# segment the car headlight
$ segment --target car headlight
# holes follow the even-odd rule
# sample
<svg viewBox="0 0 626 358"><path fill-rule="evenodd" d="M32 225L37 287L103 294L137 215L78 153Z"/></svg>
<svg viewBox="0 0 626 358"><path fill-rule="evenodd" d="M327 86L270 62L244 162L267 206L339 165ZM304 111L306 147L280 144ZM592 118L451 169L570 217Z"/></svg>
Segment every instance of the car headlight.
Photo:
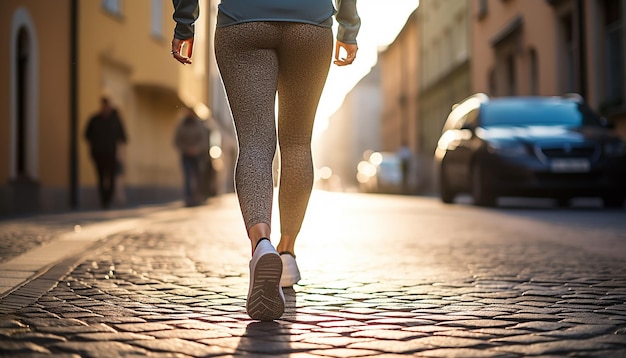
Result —
<svg viewBox="0 0 626 358"><path fill-rule="evenodd" d="M626 155L626 143L623 141L615 141L611 142L605 143L604 148L604 152L607 156L614 157L618 157Z"/></svg>
<svg viewBox="0 0 626 358"><path fill-rule="evenodd" d="M528 154L527 148L523 143L512 141L505 142L489 142L487 149L489 153L505 156L513 157L518 156L523 156Z"/></svg>

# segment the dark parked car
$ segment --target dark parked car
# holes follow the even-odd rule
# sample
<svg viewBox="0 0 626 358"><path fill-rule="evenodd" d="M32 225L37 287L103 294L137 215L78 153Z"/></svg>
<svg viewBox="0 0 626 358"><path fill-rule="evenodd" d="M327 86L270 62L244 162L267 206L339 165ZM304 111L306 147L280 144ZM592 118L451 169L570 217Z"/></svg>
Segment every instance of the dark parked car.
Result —
<svg viewBox="0 0 626 358"><path fill-rule="evenodd" d="M476 205L495 206L499 196L549 197L556 199L560 206L569 205L570 199L576 197L601 197L606 207L623 207L626 194L626 144L613 131L606 121L590 109L579 95L568 95L561 97L514 97L490 98L483 94L476 94L455 105L444 126L435 155L439 171L441 200L446 203L452 203L458 193L471 193Z"/></svg>

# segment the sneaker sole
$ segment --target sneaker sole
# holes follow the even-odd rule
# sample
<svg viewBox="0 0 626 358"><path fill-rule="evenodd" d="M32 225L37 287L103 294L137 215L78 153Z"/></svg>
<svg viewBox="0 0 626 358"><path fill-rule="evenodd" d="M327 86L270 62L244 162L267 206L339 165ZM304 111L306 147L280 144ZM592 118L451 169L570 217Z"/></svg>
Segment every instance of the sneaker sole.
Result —
<svg viewBox="0 0 626 358"><path fill-rule="evenodd" d="M280 293L280 280L282 272L282 261L278 255L264 255L257 263L254 271L253 284L250 294L246 303L246 308L250 317L256 320L269 321L280 318L284 312L285 303Z"/></svg>

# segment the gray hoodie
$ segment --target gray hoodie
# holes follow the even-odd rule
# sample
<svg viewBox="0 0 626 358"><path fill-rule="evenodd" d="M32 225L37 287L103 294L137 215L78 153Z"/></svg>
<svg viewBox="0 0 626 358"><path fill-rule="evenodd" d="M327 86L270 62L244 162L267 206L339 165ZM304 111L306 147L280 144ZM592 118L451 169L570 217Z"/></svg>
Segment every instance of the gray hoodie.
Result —
<svg viewBox="0 0 626 358"><path fill-rule="evenodd" d="M337 11L333 6L332 0L222 0L219 6L218 26L227 26L250 21L283 21L308 23L325 27L331 27L333 13L339 25L338 28L337 39L348 44L357 44L356 39L360 26L360 18L357 12L356 0L335 0ZM199 14L198 0L173 0L174 8L174 19L177 23L174 36L179 39L187 39L194 36L194 24Z"/></svg>

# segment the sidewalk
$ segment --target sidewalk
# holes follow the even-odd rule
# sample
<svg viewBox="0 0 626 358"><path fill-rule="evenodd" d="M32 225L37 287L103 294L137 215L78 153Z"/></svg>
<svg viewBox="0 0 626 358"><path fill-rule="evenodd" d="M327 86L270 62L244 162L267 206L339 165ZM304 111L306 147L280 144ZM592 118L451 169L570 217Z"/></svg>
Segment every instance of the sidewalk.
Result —
<svg viewBox="0 0 626 358"><path fill-rule="evenodd" d="M267 323L253 321L244 313L248 279L249 248L235 197L228 195L211 201L209 205L195 208L168 207L81 226L81 232L62 233L43 247L1 263L15 268L15 272L36 272L36 277L0 300L0 356L116 357L121 356L195 357L207 356L372 357L416 356L433 357L498 357L551 356L622 357L626 355L626 270L623 259L603 257L577 249L515 234L505 229L524 222L502 217L491 227L479 226L476 219L499 214L460 207L442 208L429 200L319 193L313 196L309 215L314 219L306 222L298 246L298 259L304 279L292 289L286 290L287 307L282 319ZM468 227L471 237L444 237L436 233L457 232L456 226ZM460 218L450 222L450 209Z"/></svg>
<svg viewBox="0 0 626 358"><path fill-rule="evenodd" d="M168 203L159 205L141 206L114 210L73 212L18 217L0 220L0 297L5 295L54 263L77 254L98 242L115 233L133 228L138 225L141 218L149 214L178 207L180 203Z"/></svg>

